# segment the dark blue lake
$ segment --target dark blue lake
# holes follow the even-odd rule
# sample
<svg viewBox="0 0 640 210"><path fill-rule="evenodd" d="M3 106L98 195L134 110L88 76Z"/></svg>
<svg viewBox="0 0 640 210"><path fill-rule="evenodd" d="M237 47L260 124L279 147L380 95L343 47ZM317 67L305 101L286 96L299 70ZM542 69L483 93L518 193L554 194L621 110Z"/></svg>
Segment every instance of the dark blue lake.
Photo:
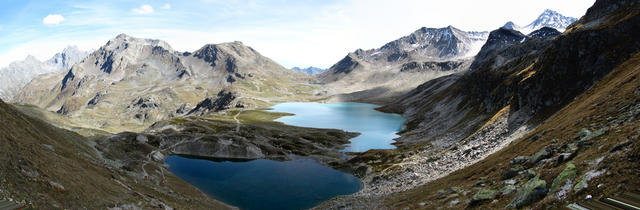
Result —
<svg viewBox="0 0 640 210"><path fill-rule="evenodd" d="M394 142L394 138L398 137L397 133L402 129L405 118L400 115L379 112L373 109L378 106L371 104L346 102L348 103L321 104L323 103L283 103L272 106L274 112L283 112L296 114L292 116L286 116L275 120L288 125L318 128L330 128L362 133L358 137L351 139L351 143L344 151L363 152L372 149L392 149L396 147L390 144Z"/></svg>
<svg viewBox="0 0 640 210"><path fill-rule="evenodd" d="M216 161L200 159L195 159L179 156L170 156L164 161L170 165L169 170L177 176L200 189L215 198L228 204L236 206L242 209L308 209L330 198L340 195L345 195L357 192L361 187L360 180L349 174L341 172L323 165L312 159L300 159L282 162L262 159L244 162Z"/></svg>

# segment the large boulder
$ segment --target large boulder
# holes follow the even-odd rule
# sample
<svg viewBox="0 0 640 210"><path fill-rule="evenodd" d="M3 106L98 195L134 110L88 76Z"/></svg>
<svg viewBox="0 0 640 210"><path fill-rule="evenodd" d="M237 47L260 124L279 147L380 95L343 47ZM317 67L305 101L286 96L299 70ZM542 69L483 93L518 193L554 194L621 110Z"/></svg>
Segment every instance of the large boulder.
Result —
<svg viewBox="0 0 640 210"><path fill-rule="evenodd" d="M550 158L552 155L552 151L550 147L548 146L539 151L533 155L531 157L529 161L531 164L535 164L544 159Z"/></svg>
<svg viewBox="0 0 640 210"><path fill-rule="evenodd" d="M567 163L565 168L554 180L551 187L551 192L556 192L560 190L563 185L569 181L571 181L577 177L577 171L576 166L572 163Z"/></svg>
<svg viewBox="0 0 640 210"><path fill-rule="evenodd" d="M495 190L489 189L482 189L472 196L472 198L471 202L473 203L477 203L482 201L494 199L498 194L499 193Z"/></svg>
<svg viewBox="0 0 640 210"><path fill-rule="evenodd" d="M505 185L500 191L502 195L508 195L514 192L516 189L515 185Z"/></svg>
<svg viewBox="0 0 640 210"><path fill-rule="evenodd" d="M508 169L503 173L502 178L503 180L510 179L517 176L518 175L520 171L526 170L527 169L523 166L519 165L517 166L515 166Z"/></svg>
<svg viewBox="0 0 640 210"><path fill-rule="evenodd" d="M520 208L542 199L547 195L548 190L546 187L546 181L541 179L537 176L525 183L521 188L517 190L516 194L512 201L508 204L507 208Z"/></svg>
<svg viewBox="0 0 640 210"><path fill-rule="evenodd" d="M527 162L531 159L530 158L529 156L519 156L510 161L510 164L513 165L522 164Z"/></svg>

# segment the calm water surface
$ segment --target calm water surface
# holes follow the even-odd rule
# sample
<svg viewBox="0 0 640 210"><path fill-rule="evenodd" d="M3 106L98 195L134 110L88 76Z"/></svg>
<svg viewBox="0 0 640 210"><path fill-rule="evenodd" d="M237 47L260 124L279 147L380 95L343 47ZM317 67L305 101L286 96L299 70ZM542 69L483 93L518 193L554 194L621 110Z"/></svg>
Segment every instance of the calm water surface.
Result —
<svg viewBox="0 0 640 210"><path fill-rule="evenodd" d="M174 155L167 158L165 162L170 165L169 170L177 176L200 189L215 198L226 203L245 209L308 209L330 198L340 195L352 194L360 190L361 184L358 178L323 165L312 159L301 159L282 162L262 159L244 162L216 161L200 159L195 159Z"/></svg>
<svg viewBox="0 0 640 210"><path fill-rule="evenodd" d="M275 120L290 125L306 127L323 128L331 128L361 133L361 135L350 140L351 144L344 151L362 152L371 149L391 149L395 148L392 144L394 138L398 137L397 133L402 129L405 118L400 115L384 113L374 110L377 106L372 104L358 103L350 103L320 104L322 103L284 103L278 104L272 107L274 112L283 112L296 114L293 116L287 116Z"/></svg>

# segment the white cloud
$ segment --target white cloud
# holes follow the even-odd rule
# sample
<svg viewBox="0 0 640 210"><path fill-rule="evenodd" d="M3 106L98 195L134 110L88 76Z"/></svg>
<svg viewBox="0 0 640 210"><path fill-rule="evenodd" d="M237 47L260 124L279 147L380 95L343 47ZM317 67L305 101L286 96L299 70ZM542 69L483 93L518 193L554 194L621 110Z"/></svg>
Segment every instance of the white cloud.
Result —
<svg viewBox="0 0 640 210"><path fill-rule="evenodd" d="M139 14L150 14L154 12L154 10L152 6L150 5L142 5L138 8L136 8L132 9L133 12Z"/></svg>
<svg viewBox="0 0 640 210"><path fill-rule="evenodd" d="M171 5L168 3L165 4L165 6L164 4L162 8L165 9L171 9Z"/></svg>
<svg viewBox="0 0 640 210"><path fill-rule="evenodd" d="M48 14L43 20L43 24L48 25L53 25L58 24L64 20L64 17L62 15L56 14Z"/></svg>

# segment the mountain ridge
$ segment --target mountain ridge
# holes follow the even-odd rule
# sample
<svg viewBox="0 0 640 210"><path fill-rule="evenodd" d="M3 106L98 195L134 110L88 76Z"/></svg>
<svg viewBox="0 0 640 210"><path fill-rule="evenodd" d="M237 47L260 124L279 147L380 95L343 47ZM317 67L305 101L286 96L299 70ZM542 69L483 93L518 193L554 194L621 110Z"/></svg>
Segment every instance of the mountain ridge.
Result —
<svg viewBox="0 0 640 210"><path fill-rule="evenodd" d="M364 100L368 102L378 103L387 101L415 87L421 83L440 76L447 75L462 71L470 64L470 58L474 56L486 40L489 32L466 32L451 26L440 28L429 28L423 27L408 35L387 43L376 49L365 50L359 49L350 53L317 77L320 82L326 84L315 94L329 97L331 101L354 101ZM416 67L418 66L427 67L417 71L406 71L407 67ZM439 65L446 66L457 66L453 69L443 68L431 68ZM428 63L442 63L432 65ZM400 71L404 67L405 71Z"/></svg>
<svg viewBox="0 0 640 210"><path fill-rule="evenodd" d="M577 18L565 16L555 11L549 9L545 9L535 20L528 24L524 26L520 26L511 21L509 21L502 27L515 30L522 32L524 34L528 34L532 32L540 29L544 27L548 27L553 28L563 33L567 28L572 23L578 20Z"/></svg>
<svg viewBox="0 0 640 210"><path fill-rule="evenodd" d="M310 66L306 68L296 67L291 68L291 70L298 72L305 73L311 75L316 75L321 73L329 69L324 69L312 66Z"/></svg>
<svg viewBox="0 0 640 210"><path fill-rule="evenodd" d="M10 101L15 97L26 84L39 75L51 73L56 73L70 69L72 65L80 61L90 53L78 49L77 46L69 46L64 48L61 52L57 53L49 59L45 61L40 61L32 55L28 55L24 60L12 62L7 66L0 69L0 99Z"/></svg>
<svg viewBox="0 0 640 210"><path fill-rule="evenodd" d="M177 52L167 43L161 40L136 38L121 33L64 73L38 77L26 86L16 98L17 103L33 104L42 108L72 117L80 124L87 124L94 128L118 131L127 128L143 129L155 121L185 114L179 110L195 108L196 104L208 100L215 101L220 91L224 90L234 93L234 100L221 105L221 110L235 107L244 107L270 103L270 98L290 97L297 88L311 88L304 85L308 77L285 68L240 42L233 42L217 44L208 44L193 52ZM93 116L96 120L90 122L88 116ZM107 113L117 110L115 115Z"/></svg>

